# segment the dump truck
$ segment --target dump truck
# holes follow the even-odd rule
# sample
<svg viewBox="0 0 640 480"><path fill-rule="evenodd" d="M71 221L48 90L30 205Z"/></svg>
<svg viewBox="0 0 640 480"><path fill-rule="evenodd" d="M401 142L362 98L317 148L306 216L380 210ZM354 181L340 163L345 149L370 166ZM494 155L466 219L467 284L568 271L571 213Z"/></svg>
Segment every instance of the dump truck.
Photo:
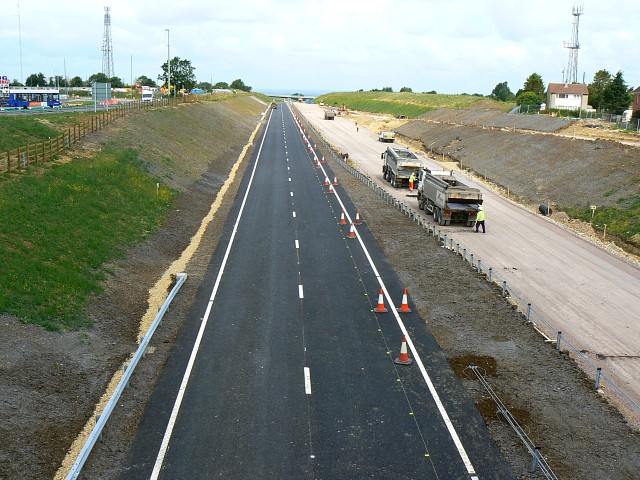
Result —
<svg viewBox="0 0 640 480"><path fill-rule="evenodd" d="M393 143L395 140L395 132L393 131L381 131L379 134L379 140L380 142L384 142Z"/></svg>
<svg viewBox="0 0 640 480"><path fill-rule="evenodd" d="M335 111L331 110L325 110L324 113L324 119L327 120L334 120L336 115Z"/></svg>
<svg viewBox="0 0 640 480"><path fill-rule="evenodd" d="M468 186L453 176L453 172L435 171L424 169L419 172L417 192L418 206L427 213L433 214L434 221L443 227L452 223L463 223L468 227L475 226L477 213L483 202L481 190Z"/></svg>
<svg viewBox="0 0 640 480"><path fill-rule="evenodd" d="M409 187L409 179L412 173L414 173L417 181L419 171L425 167L423 162L410 149L396 146L388 146L386 151L381 154L383 162L382 170L383 176L394 188L405 187Z"/></svg>

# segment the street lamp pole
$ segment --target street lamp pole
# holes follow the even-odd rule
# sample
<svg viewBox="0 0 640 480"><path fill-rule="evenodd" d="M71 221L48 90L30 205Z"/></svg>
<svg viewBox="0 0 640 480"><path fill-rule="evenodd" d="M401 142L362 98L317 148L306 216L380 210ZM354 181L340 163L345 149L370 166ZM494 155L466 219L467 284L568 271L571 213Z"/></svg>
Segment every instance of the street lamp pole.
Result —
<svg viewBox="0 0 640 480"><path fill-rule="evenodd" d="M169 29L165 29L167 33L167 39L168 59L167 63L168 79L167 85L168 91L168 97L170 97L171 90L170 85L170 72L171 74L170 65L170 48L169 33Z"/></svg>

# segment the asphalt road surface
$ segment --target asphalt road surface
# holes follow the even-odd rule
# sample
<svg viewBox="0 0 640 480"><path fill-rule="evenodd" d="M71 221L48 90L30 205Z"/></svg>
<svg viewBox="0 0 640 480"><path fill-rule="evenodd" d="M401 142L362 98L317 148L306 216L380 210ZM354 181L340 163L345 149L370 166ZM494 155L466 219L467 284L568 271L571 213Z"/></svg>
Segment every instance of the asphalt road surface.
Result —
<svg viewBox="0 0 640 480"><path fill-rule="evenodd" d="M494 275L507 282L510 289L532 306L532 319L554 339L558 330L594 364L585 369L593 375L596 365L629 395L636 404L640 404L640 301L640 268L612 255L545 218L515 204L467 178L465 183L478 187L483 193L487 231L484 235L461 225L437 227L482 262L484 269L492 268ZM322 107L299 103L294 106L338 151L347 152L358 168L412 208L418 209L416 196L408 196L408 189L396 190L383 179L380 154L388 145L379 142L375 133L364 128L356 129L356 117L338 117L333 121L324 120ZM443 168L436 161L423 158L431 168ZM539 318L545 318L555 329L548 329ZM433 218L422 213L423 217L433 223ZM631 415L638 416L638 411L628 411ZM623 400L622 407L631 405Z"/></svg>
<svg viewBox="0 0 640 480"><path fill-rule="evenodd" d="M357 210L339 185L325 185L326 178L341 178L318 159L295 123L288 106L273 110L263 141L249 165L222 241L212 255L206 282L200 288L190 314L144 414L138 434L119 473L120 478L216 478L307 479L410 478L435 479L514 478L492 442L482 420L416 312L398 313L397 308L413 306L409 295L404 306L404 289L364 224L351 228ZM395 364L405 334L412 365ZM375 313L381 288L387 313ZM340 222L344 210L346 226Z"/></svg>

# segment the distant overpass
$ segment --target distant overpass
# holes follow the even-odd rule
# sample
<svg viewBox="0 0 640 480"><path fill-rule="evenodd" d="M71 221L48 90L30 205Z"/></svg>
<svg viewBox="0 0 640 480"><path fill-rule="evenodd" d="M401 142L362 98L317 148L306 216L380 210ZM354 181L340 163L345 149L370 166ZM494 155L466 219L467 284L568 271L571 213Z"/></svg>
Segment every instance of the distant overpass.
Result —
<svg viewBox="0 0 640 480"><path fill-rule="evenodd" d="M297 95L291 94L293 95L279 94L272 94L266 93L265 95L269 97L280 98L286 99L289 100L295 100L297 101L298 99L305 100L312 100L316 98L316 96L302 95Z"/></svg>

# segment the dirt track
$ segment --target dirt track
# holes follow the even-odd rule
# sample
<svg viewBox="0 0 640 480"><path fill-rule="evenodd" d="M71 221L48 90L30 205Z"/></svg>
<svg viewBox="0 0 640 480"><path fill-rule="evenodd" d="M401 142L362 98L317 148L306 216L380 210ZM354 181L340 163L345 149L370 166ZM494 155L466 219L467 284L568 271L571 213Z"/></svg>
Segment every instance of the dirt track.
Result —
<svg viewBox="0 0 640 480"><path fill-rule="evenodd" d="M125 123L96 141L128 137L148 149L148 168L182 191L175 211L158 235L145 244L128 250L126 258L109 267L114 271L102 296L93 300L90 309L96 325L94 330L54 335L3 316L0 325L0 416L4 419L0 428L0 479L52 478L73 439L91 412L109 378L135 346L138 325L147 308L147 291L172 261L179 256L200 223L264 107L250 100L232 106L221 104L182 107ZM365 220L410 291L420 312L482 411L498 445L520 478L537 478L527 473L531 461L509 428L502 421L476 381L467 378L466 366L471 362L485 367L488 379L546 455L560 478L633 479L640 470L640 440L618 413L591 391L590 384L572 361L544 343L490 284L463 264L460 259L424 236L423 231L334 164L342 184L359 206ZM99 443L84 472L83 478L111 478L110 469L122 456L150 386L147 382L159 370L186 313L209 255L233 197L232 191L188 268L189 280L172 306L172 317L165 321L154 343L156 351L143 362L105 433L105 442ZM475 293L453 297L453 289ZM420 261L405 254L419 251ZM175 138L167 133L178 128ZM174 160L168 168L167 155ZM201 128L194 134L193 124Z"/></svg>

